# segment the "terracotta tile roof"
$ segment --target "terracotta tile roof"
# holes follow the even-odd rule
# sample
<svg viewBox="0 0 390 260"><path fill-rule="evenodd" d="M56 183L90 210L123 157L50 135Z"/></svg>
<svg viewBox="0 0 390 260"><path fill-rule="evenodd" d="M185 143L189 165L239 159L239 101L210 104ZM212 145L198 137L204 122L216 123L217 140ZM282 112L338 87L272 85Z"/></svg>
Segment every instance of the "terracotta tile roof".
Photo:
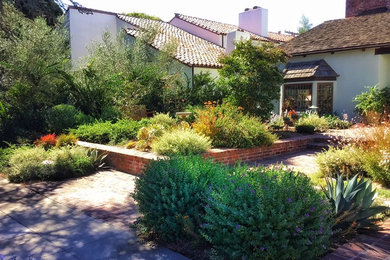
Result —
<svg viewBox="0 0 390 260"><path fill-rule="evenodd" d="M158 21L147 19L133 17L122 15L118 15L118 18L132 25L137 28L129 28L125 31L130 35L136 37L139 35L140 31L153 27L158 28L158 32L153 43L150 45L159 50L163 49L166 44L172 41L176 42L178 45L176 54L174 54L174 58L183 63L190 66L201 67L210 67L219 68L223 66L219 62L219 57L225 54L225 49L217 45L203 39L195 36L179 28L162 21Z"/></svg>
<svg viewBox="0 0 390 260"><path fill-rule="evenodd" d="M268 38L269 38L275 41L280 42L287 42L293 39L294 37L294 36L287 34L272 32L268 32Z"/></svg>
<svg viewBox="0 0 390 260"><path fill-rule="evenodd" d="M286 52L292 55L301 55L313 53L320 53L332 51L337 51L349 49L354 49L385 46L390 46L390 13L381 13L379 14L375 14L328 21L320 25L282 45Z"/></svg>
<svg viewBox="0 0 390 260"><path fill-rule="evenodd" d="M324 60L315 60L312 61L288 63L283 71L285 81L310 80L334 80L339 76L328 63Z"/></svg>
<svg viewBox="0 0 390 260"><path fill-rule="evenodd" d="M175 17L187 22L193 24L210 31L219 34L226 34L233 31L240 30L238 26L236 25L229 24L200 18L176 13ZM270 32L268 33L268 37L265 37L255 34L249 32L251 35L252 39L257 40L269 42L283 42L291 40L294 36L289 35Z"/></svg>

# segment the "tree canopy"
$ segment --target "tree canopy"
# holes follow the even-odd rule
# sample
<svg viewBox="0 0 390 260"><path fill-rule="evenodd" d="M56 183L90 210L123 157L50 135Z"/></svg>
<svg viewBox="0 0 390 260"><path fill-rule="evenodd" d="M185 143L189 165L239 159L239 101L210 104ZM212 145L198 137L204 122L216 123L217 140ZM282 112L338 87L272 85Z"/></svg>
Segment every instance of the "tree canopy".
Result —
<svg viewBox="0 0 390 260"><path fill-rule="evenodd" d="M313 25L310 23L309 18L304 15L302 15L301 19L299 23L300 23L300 27L298 29L299 34L302 34L308 31L312 28Z"/></svg>
<svg viewBox="0 0 390 260"><path fill-rule="evenodd" d="M12 4L28 18L30 19L34 19L38 17L44 17L49 25L53 26L57 22L57 18L64 13L61 9L54 1L50 0L9 0Z"/></svg>
<svg viewBox="0 0 390 260"><path fill-rule="evenodd" d="M220 71L220 84L227 86L229 95L228 99L234 104L242 107L247 111L263 118L267 118L274 107L273 102L279 98L280 86L283 81L283 76L277 65L285 62L287 57L283 50L269 43L258 46L254 45L251 41L244 41L236 44L236 48L231 54L221 59L223 67Z"/></svg>

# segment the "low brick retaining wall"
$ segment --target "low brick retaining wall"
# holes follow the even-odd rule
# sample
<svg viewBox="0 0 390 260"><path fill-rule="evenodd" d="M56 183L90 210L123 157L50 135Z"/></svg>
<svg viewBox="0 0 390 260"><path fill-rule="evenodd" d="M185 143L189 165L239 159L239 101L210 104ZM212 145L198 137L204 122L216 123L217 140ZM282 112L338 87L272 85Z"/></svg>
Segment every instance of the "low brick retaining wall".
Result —
<svg viewBox="0 0 390 260"><path fill-rule="evenodd" d="M269 146L244 149L212 149L202 155L206 158L214 158L215 161L221 162L227 164L233 164L237 161L246 162L251 162L266 158L293 152L305 149L312 143L318 140L328 139L328 137L321 135L312 135L308 136L298 137L276 141L273 145ZM140 174L149 162L165 157L150 153L137 151L133 149L128 149L117 147L83 142L79 141L78 145L89 148L92 148L108 154L106 159L108 164L115 169L132 174Z"/></svg>

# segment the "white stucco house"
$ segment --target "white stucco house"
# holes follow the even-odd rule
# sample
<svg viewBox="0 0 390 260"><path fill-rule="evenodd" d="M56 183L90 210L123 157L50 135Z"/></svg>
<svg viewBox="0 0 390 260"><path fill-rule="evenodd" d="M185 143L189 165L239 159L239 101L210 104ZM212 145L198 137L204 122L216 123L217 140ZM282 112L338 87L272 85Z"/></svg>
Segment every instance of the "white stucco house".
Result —
<svg viewBox="0 0 390 260"><path fill-rule="evenodd" d="M171 55L191 83L193 75L203 72L210 72L212 76L217 77L218 71L222 66L219 62L220 57L231 52L234 48L234 41L251 39L257 42L272 42L278 44L290 40L292 36L279 33L268 32L268 13L267 9L258 7L248 8L243 12L239 14L240 21L239 25L233 25L200 18L178 14L169 22L133 17L120 14L85 8L78 8L70 6L66 14L68 27L70 35L71 57L74 66L78 66L85 56L88 55L88 48L92 43L100 40L105 32L108 32L114 36L118 34L121 30L125 31L127 35L130 39L136 39L142 30L146 30L152 26L159 28L159 32L151 46L157 50L162 50L166 44L173 40L177 45L176 53Z"/></svg>
<svg viewBox="0 0 390 260"><path fill-rule="evenodd" d="M355 108L354 97L364 91L366 86L378 85L382 87L390 86L390 0L347 0L347 14L345 19L334 20L325 22L305 33L282 45L285 51L292 56L284 70L285 76L285 82L281 88L280 110L286 98L293 98L296 102L297 111L303 111L312 106L318 107L320 113L330 113L355 115Z"/></svg>

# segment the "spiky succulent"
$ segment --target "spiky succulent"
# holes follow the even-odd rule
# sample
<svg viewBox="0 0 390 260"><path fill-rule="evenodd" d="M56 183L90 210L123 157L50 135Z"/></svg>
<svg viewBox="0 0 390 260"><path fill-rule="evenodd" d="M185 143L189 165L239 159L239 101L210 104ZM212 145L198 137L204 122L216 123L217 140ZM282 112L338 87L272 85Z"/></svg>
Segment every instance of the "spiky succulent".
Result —
<svg viewBox="0 0 390 260"><path fill-rule="evenodd" d="M333 206L335 218L334 230L347 233L358 228L366 227L377 219L371 218L389 209L388 207L382 206L373 206L373 203L377 195L376 189L373 190L372 183L370 180L362 178L358 179L358 175L355 175L351 180L344 181L341 175L336 178L338 179L328 178L326 180L327 187L323 188L325 195Z"/></svg>

